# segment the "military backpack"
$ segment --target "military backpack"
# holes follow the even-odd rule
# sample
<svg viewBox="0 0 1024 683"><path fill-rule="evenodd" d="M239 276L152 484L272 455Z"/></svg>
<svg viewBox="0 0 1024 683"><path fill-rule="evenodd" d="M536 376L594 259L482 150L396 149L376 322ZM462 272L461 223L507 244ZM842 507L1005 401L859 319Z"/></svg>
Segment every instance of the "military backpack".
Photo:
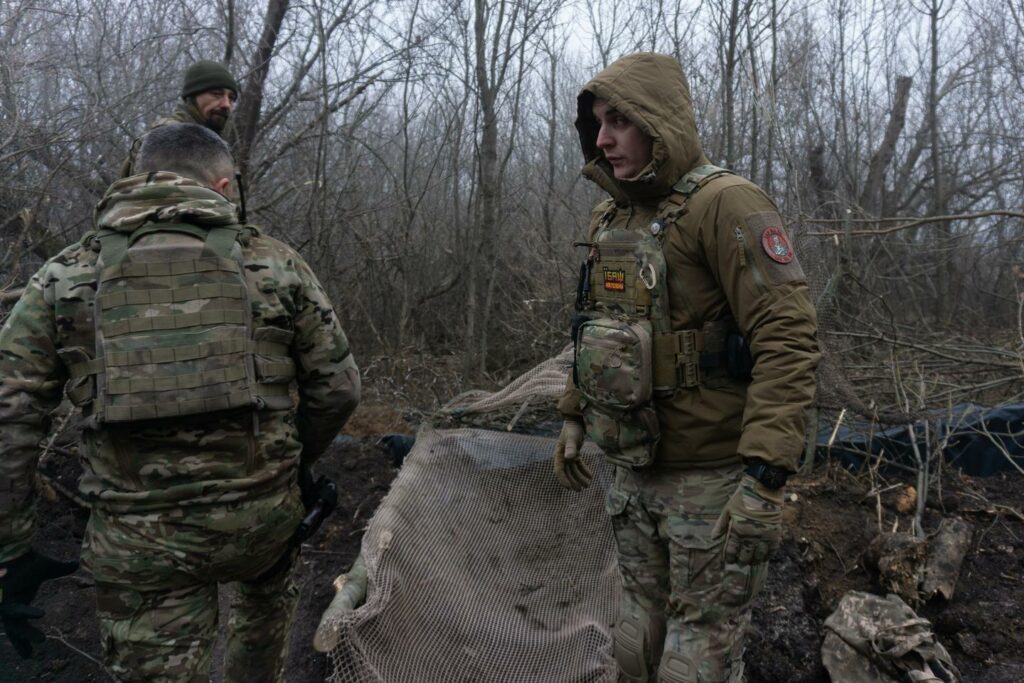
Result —
<svg viewBox="0 0 1024 683"><path fill-rule="evenodd" d="M80 349L69 349L62 354L69 363L68 397L100 423L122 423L205 414L232 409L288 409L293 405L289 387L296 371L289 353L292 331L273 327L254 327L250 297L241 263L241 250L235 247L243 229L239 224L206 228L184 223L150 222L129 234L110 230L99 231L100 260L94 309L95 353L91 358Z"/></svg>

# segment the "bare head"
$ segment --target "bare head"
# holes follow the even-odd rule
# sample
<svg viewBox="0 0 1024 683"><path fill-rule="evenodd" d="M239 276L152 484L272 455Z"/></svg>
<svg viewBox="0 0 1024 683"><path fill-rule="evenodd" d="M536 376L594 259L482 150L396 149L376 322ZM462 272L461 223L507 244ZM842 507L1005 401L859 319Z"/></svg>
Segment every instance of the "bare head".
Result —
<svg viewBox="0 0 1024 683"><path fill-rule="evenodd" d="M226 195L234 173L234 164L231 152L224 140L211 130L196 124L183 123L161 126L153 129L144 137L135 166L136 173L146 173L160 171L171 172L191 179Z"/></svg>

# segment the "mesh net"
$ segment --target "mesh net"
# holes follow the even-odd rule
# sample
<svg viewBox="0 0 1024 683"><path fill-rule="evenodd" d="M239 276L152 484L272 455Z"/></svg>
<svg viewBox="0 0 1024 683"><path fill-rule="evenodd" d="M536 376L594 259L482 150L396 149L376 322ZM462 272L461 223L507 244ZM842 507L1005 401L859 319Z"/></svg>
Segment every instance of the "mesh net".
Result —
<svg viewBox="0 0 1024 683"><path fill-rule="evenodd" d="M485 682L616 681L616 669L611 656L611 633L619 592L613 537L603 501L612 472L589 443L582 454L595 473L595 484L578 494L559 487L552 475L553 439L468 428L441 430L424 428L362 539L362 555L368 573L368 597L363 607L324 617L340 637L330 654L335 682L392 681Z"/></svg>
<svg viewBox="0 0 1024 683"><path fill-rule="evenodd" d="M556 399L563 393L573 360L573 348L570 343L557 355L543 362L513 380L503 388L495 392L479 391L472 391L461 394L451 401L442 409L442 413L456 417L505 411L516 407L516 417L521 417L532 402L536 403L543 399Z"/></svg>

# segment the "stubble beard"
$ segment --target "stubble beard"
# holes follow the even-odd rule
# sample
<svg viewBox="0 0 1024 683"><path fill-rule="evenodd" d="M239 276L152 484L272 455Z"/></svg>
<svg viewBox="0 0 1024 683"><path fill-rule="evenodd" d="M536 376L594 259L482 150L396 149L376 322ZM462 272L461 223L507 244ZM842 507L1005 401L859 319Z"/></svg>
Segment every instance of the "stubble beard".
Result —
<svg viewBox="0 0 1024 683"><path fill-rule="evenodd" d="M215 112L210 114L206 119L205 126L210 129L219 134L223 132L229 117L225 114Z"/></svg>

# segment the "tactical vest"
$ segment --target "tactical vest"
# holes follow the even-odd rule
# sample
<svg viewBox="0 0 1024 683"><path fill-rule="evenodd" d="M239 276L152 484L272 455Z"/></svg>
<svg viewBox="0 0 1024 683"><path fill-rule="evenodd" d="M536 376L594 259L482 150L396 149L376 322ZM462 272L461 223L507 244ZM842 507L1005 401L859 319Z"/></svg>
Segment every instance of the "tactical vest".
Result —
<svg viewBox="0 0 1024 683"><path fill-rule="evenodd" d="M147 223L130 234L100 231L100 263L94 307L95 357L71 364L68 397L100 423L120 423L203 414L238 408L287 409L291 407L290 384L296 373L289 351L293 332L275 327L254 327L248 288L240 263L231 254L242 228L237 225L207 229L187 224ZM156 233L174 233L144 248L139 244L143 237Z"/></svg>
<svg viewBox="0 0 1024 683"><path fill-rule="evenodd" d="M685 211L687 201L710 179L729 172L713 165L703 165L687 173L673 188L673 192L662 203L647 235L640 231L609 228L616 209L612 206L600 219L588 259L582 268L577 293L577 316L573 325L575 382L585 401L583 412L589 437L602 449L610 462L624 467L641 468L653 463L661 433L652 398L672 396L679 388L697 387L726 372L730 347L744 343L731 320L711 322L700 329L675 330L671 328L667 268L662 246L669 228Z"/></svg>

